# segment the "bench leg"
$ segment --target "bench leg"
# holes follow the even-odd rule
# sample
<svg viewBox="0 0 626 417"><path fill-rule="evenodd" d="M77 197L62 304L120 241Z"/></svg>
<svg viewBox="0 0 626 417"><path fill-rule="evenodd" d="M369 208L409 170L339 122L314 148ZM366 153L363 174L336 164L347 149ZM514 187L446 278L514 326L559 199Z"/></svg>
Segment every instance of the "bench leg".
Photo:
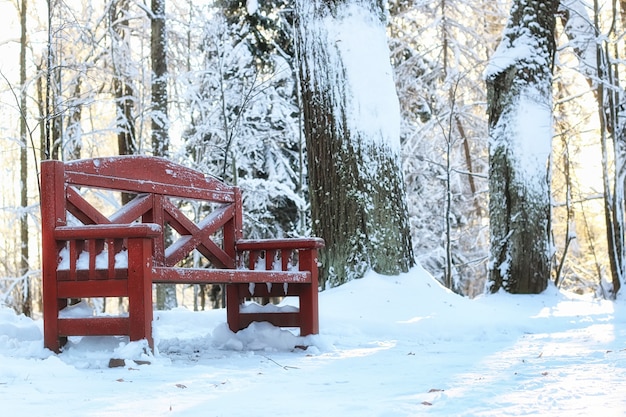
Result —
<svg viewBox="0 0 626 417"><path fill-rule="evenodd" d="M67 304L67 300L58 300L48 300L47 303L53 306L49 308L44 308L44 315L43 319L44 327L44 347L56 353L59 353L61 349L67 342L67 337L59 335L58 319L59 315L59 311L63 309Z"/></svg>
<svg viewBox="0 0 626 417"><path fill-rule="evenodd" d="M130 341L135 341L146 339L151 349L154 350L152 331L153 312L152 299L152 257L151 253L152 247L152 242L148 239L128 239L128 288L129 310L129 337Z"/></svg>
<svg viewBox="0 0 626 417"><path fill-rule="evenodd" d="M49 349L55 353L59 353L61 348L67 341L67 337L60 337L58 323L59 311L67 306L67 300L58 298L56 276L54 275L50 276L44 275L43 286L43 313L44 335L44 347Z"/></svg>
<svg viewBox="0 0 626 417"><path fill-rule="evenodd" d="M242 302L242 297L240 296L239 285L237 284L226 284L226 298L227 320L229 328L232 332L236 332L241 329L240 312L240 305Z"/></svg>
<svg viewBox="0 0 626 417"><path fill-rule="evenodd" d="M318 299L317 295L317 287L312 285L307 285L300 295L300 336L305 336L319 333Z"/></svg>
<svg viewBox="0 0 626 417"><path fill-rule="evenodd" d="M305 336L319 333L319 318L318 295L318 279L317 254L317 250L308 250L306 251L301 251L299 255L300 257L299 261L301 270L307 270L311 272L311 284L304 287L300 295L300 335Z"/></svg>

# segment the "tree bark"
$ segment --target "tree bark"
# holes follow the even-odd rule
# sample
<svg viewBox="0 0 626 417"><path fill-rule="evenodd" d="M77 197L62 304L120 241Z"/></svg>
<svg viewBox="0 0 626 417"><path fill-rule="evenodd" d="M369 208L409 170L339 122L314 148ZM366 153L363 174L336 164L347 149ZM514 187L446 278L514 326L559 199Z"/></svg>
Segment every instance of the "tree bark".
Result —
<svg viewBox="0 0 626 417"><path fill-rule="evenodd" d="M20 24L21 28L20 49L20 136L21 140L20 159L21 199L22 212L20 216L20 240L21 244L20 269L19 275L22 279L20 295L21 313L27 316L32 316L32 300L30 288L30 281L28 276L29 266L29 243L28 216L26 212L28 205L28 165L27 161L28 145L28 130L26 120L26 108L27 104L26 85L26 64L27 44L28 40L27 35L27 0L22 0L20 10Z"/></svg>
<svg viewBox="0 0 626 417"><path fill-rule="evenodd" d="M372 0L347 0L330 2L322 0L297 0L296 5L298 42L304 123L309 165L310 192L313 232L326 240L326 249L320 252L322 285L338 285L355 278L361 278L369 268L381 274L392 275L407 271L414 263L402 173L399 158L399 112L386 41L383 2ZM371 108L370 117L358 118L369 104L367 100L371 88L378 88L381 94L380 101ZM359 77L372 77L368 86L359 85L348 61L356 56L362 58L358 71ZM352 43L348 32L357 24L366 40ZM374 69L381 67L381 63L388 65L388 74L377 74ZM386 53L376 53L373 47L379 42L383 42ZM391 119L397 117L398 128L389 128L388 114ZM383 97L394 97L387 103Z"/></svg>
<svg viewBox="0 0 626 417"><path fill-rule="evenodd" d="M559 1L516 0L512 6L510 18L500 45L492 58L487 74L489 130L490 134L489 171L491 252L489 281L491 291L495 292L502 288L511 293L539 293L546 289L550 274L551 249L550 240L550 215L549 164L552 134L552 69L555 46L554 38L555 16ZM531 136L537 132L533 128L542 126L528 126L534 111L540 119L532 119L535 124L544 124L541 141Z"/></svg>
<svg viewBox="0 0 626 417"><path fill-rule="evenodd" d="M136 98L128 68L131 64L130 47L131 36L128 18L129 10L129 0L119 0L111 3L109 13L110 35L112 39L111 48L111 56L113 71L112 87L115 98L117 133L118 155L135 155L137 150L135 120L133 113L134 103ZM122 203L126 204L134 197L127 193L122 193Z"/></svg>
<svg viewBox="0 0 626 417"><path fill-rule="evenodd" d="M167 59L166 54L167 48L165 8L165 0L152 0L151 30L151 34L152 96L151 126L152 136L152 147L153 155L167 157L169 149L169 130L167 80ZM156 304L158 309L170 309L177 306L175 284L159 284L157 288ZM164 232L164 238L168 240L168 231Z"/></svg>
<svg viewBox="0 0 626 417"><path fill-rule="evenodd" d="M168 106L167 81L167 57L166 52L167 48L165 8L165 0L152 0L151 33L151 55L152 81L151 85L152 95L151 127L152 131L152 148L154 156L167 156L169 148L169 140L168 133L169 125L167 104Z"/></svg>
<svg viewBox="0 0 626 417"><path fill-rule="evenodd" d="M131 57L126 53L130 51L130 31L128 19L129 9L129 0L119 0L110 5L111 36L113 40L111 53L114 73L113 88L115 99L118 134L118 154L123 155L132 155L136 153L137 147L135 137L136 132L133 114L134 100L135 94L127 68L130 64Z"/></svg>

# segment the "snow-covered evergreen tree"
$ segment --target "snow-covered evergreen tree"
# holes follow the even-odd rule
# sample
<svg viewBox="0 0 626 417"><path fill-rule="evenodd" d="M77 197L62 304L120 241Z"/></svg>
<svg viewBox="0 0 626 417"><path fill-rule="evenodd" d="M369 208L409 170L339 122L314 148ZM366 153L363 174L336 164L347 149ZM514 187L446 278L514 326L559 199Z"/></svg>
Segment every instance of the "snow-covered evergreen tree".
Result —
<svg viewBox="0 0 626 417"><path fill-rule="evenodd" d="M289 57L276 53L256 50L257 40L247 19L226 18L222 9L211 7L204 15L206 20L202 27L201 43L202 69L190 72L186 77L186 89L185 96L191 115L185 138L188 159L194 167L243 188L246 236L253 238L293 236L308 233L308 205L306 199L306 166L296 98L296 85ZM258 12L254 8L250 13Z"/></svg>

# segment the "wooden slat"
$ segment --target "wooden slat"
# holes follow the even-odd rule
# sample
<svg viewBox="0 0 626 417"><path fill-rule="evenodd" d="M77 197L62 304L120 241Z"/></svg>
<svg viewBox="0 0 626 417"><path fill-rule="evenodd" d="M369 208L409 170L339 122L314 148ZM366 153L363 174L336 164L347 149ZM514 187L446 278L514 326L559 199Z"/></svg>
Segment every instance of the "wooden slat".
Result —
<svg viewBox="0 0 626 417"><path fill-rule="evenodd" d="M167 248L165 252L165 264L169 266L173 266L183 259L195 248L216 266L222 268L235 268L235 260L211 240L211 236L234 216L234 205L229 205L216 209L198 224L196 224L184 215L169 200L163 202L163 209L170 216L169 223L182 237Z"/></svg>
<svg viewBox="0 0 626 417"><path fill-rule="evenodd" d="M237 251L262 250L298 249L316 249L324 247L324 240L320 238L312 237L308 238L300 238L278 239L242 240L238 240L236 244Z"/></svg>
<svg viewBox="0 0 626 417"><path fill-rule="evenodd" d="M92 273L93 280L105 280L110 279L115 280L126 279L128 275L127 268L110 268L106 269L95 269ZM57 281L61 282L64 281L83 280L87 280L89 276L89 270L83 269L79 269L72 273L68 268L63 270L57 270Z"/></svg>
<svg viewBox="0 0 626 417"><path fill-rule="evenodd" d="M275 313L240 313L239 318L239 327L244 328L253 322L269 322L275 326L280 327L300 327L301 325L300 315L296 312L279 312Z"/></svg>
<svg viewBox="0 0 626 417"><path fill-rule="evenodd" d="M127 280L101 280L80 281L59 281L57 284L58 298L80 298L103 297L124 297L128 295L128 287Z"/></svg>
<svg viewBox="0 0 626 417"><path fill-rule="evenodd" d="M163 233L160 225L152 223L134 223L132 224L104 224L76 226L63 226L57 227L54 231L54 237L59 240L70 240L107 239L145 238L151 238L159 236Z"/></svg>
<svg viewBox="0 0 626 417"><path fill-rule="evenodd" d="M186 188L207 189L231 193L234 187L228 185L213 177L207 176L201 172L175 163L165 158L140 155L130 155L126 156L104 157L70 161L65 164L67 182L71 182L75 179L74 173L94 175L99 178L118 178L133 179L140 183L154 182L161 183L165 185L175 183Z"/></svg>
<svg viewBox="0 0 626 417"><path fill-rule="evenodd" d="M185 215L169 200L163 203L163 210L169 215L168 220L172 227L180 234L194 233L202 229L208 235L215 233L219 229L223 227L235 214L235 209L234 204L226 204L216 208L197 224L192 221Z"/></svg>
<svg viewBox="0 0 626 417"><path fill-rule="evenodd" d="M80 252L82 252L84 242L77 242L76 240L71 240L69 243L69 255L70 263L69 261L70 279L72 280L76 280L77 259L78 259ZM78 247L80 243L80 248Z"/></svg>
<svg viewBox="0 0 626 417"><path fill-rule="evenodd" d="M112 215L110 217L110 222L113 223L125 224L131 223L138 219L151 209L153 205L153 196L149 194L147 195L138 195Z"/></svg>
<svg viewBox="0 0 626 417"><path fill-rule="evenodd" d="M129 319L125 317L94 317L92 318L76 318L58 319L58 336L65 336L79 335L83 336L104 336L125 335L129 335L130 324Z"/></svg>
<svg viewBox="0 0 626 417"><path fill-rule="evenodd" d="M84 224L105 224L111 222L101 213L82 197L79 192L69 185L66 189L67 201L66 199L67 211L69 212L80 221Z"/></svg>
<svg viewBox="0 0 626 417"><path fill-rule="evenodd" d="M182 284L219 283L271 283L275 284L290 283L311 283L311 273L308 271L273 271L251 270L240 270L193 268L177 268L155 267L153 270L153 283L178 283Z"/></svg>
<svg viewBox="0 0 626 417"><path fill-rule="evenodd" d="M264 283L255 283L254 288L254 293L252 294L249 292L251 288L248 283L232 284L230 285L239 285L240 287L239 292L246 297L252 296L255 297L274 297L295 296L299 296L302 294L307 292L309 287L313 287L309 281L303 284L299 283L272 283L268 285ZM315 292L317 292L317 288L315 288Z"/></svg>
<svg viewBox="0 0 626 417"><path fill-rule="evenodd" d="M79 185L97 188L138 193L150 193L198 200L209 201L222 202L226 203L234 201L234 195L232 191L220 191L204 187L189 187L182 185L165 183L161 183L157 181L146 181L124 178L103 176L83 173L81 172L66 172L66 178L68 182L74 185Z"/></svg>
<svg viewBox="0 0 626 417"><path fill-rule="evenodd" d="M235 268L235 260L229 256L225 251L216 244L208 237L201 239L201 236L193 235L187 235L180 238L166 249L165 254L165 265L169 266L173 266L183 259L194 249L195 249L208 259L215 267L222 268Z"/></svg>

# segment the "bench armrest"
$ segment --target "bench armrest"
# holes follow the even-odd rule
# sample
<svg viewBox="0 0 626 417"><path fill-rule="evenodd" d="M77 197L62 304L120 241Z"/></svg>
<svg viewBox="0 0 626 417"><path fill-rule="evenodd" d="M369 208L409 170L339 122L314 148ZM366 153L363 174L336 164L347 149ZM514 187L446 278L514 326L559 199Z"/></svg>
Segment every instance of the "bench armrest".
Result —
<svg viewBox="0 0 626 417"><path fill-rule="evenodd" d="M309 238L277 239L245 240L238 240L235 245L236 251L243 256L239 259L251 270L279 270L286 271L296 269L303 271L311 271L313 275L312 281L317 287L317 249L324 247L324 240L320 238L313 237Z"/></svg>
<svg viewBox="0 0 626 417"><path fill-rule="evenodd" d="M280 239L238 240L235 245L237 251L249 251L272 250L280 250L284 249L291 250L302 250L323 248L325 244L323 239L315 237L308 238L296 238Z"/></svg>
<svg viewBox="0 0 626 417"><path fill-rule="evenodd" d="M161 235L161 225L150 223L138 223L129 225L111 224L88 225L76 226L60 226L54 229L54 237L59 240L92 239L113 239L136 238L154 238Z"/></svg>

